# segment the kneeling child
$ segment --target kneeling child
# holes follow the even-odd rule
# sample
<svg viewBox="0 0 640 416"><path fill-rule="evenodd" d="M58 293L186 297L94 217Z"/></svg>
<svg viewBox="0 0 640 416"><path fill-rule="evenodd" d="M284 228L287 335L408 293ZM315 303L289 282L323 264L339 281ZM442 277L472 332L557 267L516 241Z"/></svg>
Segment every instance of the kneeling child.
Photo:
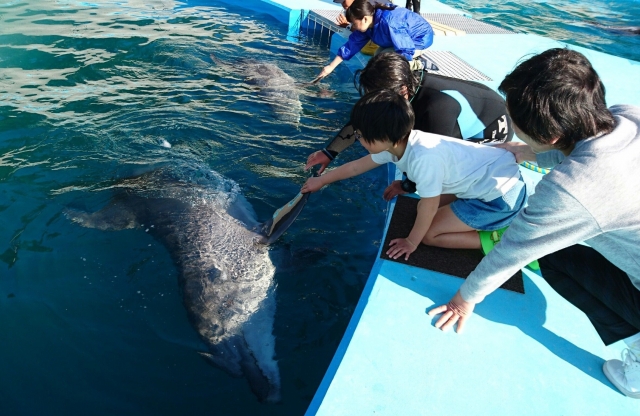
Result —
<svg viewBox="0 0 640 416"><path fill-rule="evenodd" d="M405 238L391 240L387 255L394 259L404 255L407 260L420 243L447 248L482 248L478 231L492 231L507 227L526 203L526 190L513 154L505 150L411 129L415 119L412 107L406 99L395 92L387 90L378 90L364 95L352 109L351 121L357 139L369 151L370 155L343 165L321 176L308 179L300 192L304 193L317 191L327 184L358 175L389 162L393 163L415 183L420 199L417 210L417 218L409 235Z"/></svg>

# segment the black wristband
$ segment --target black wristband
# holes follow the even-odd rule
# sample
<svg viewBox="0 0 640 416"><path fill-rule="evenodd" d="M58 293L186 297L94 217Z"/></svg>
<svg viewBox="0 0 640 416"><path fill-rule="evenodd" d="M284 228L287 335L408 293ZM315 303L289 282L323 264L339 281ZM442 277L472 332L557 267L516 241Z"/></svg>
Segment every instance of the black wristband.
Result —
<svg viewBox="0 0 640 416"><path fill-rule="evenodd" d="M335 152L336 153L335 155L331 154L334 152L328 151L330 150L325 149L327 148L321 150L323 153L324 154L328 157L330 161L332 161L336 158L335 157L337 154L337 152Z"/></svg>
<svg viewBox="0 0 640 416"><path fill-rule="evenodd" d="M402 181L401 186L401 188L406 192L411 193L415 193L417 189L416 188L416 184L407 178L406 178Z"/></svg>

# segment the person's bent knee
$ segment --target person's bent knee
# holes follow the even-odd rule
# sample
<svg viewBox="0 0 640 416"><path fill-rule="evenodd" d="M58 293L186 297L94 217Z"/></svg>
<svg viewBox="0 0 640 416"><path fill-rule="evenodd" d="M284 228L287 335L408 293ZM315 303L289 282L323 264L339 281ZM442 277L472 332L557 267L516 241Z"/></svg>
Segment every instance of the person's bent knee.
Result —
<svg viewBox="0 0 640 416"><path fill-rule="evenodd" d="M423 244L431 246L434 246L437 238L439 234L433 233L435 232L430 232L428 231L426 235L423 237L422 242Z"/></svg>

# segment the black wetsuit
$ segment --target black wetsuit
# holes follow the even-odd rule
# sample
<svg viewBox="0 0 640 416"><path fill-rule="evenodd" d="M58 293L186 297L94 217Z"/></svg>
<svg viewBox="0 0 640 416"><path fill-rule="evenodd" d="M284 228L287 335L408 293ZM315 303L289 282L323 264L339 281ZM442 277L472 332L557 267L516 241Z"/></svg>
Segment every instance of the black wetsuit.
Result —
<svg viewBox="0 0 640 416"><path fill-rule="evenodd" d="M506 142L512 140L513 132L510 119L506 113L505 103L501 96L490 88L479 83L431 74L424 74L421 86L411 101L415 114L415 122L414 129L480 143L497 142ZM331 160L341 152L355 142L352 128L349 122L327 145L323 151Z"/></svg>
<svg viewBox="0 0 640 416"><path fill-rule="evenodd" d="M412 9L412 4L413 6L413 11L416 13L420 13L420 0L407 0L406 3L406 8L410 10Z"/></svg>

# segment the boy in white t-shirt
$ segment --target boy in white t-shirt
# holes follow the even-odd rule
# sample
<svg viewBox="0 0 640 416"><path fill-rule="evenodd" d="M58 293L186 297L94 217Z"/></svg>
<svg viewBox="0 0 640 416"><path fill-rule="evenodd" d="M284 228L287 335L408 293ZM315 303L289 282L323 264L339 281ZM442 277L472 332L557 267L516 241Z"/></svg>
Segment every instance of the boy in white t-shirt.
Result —
<svg viewBox="0 0 640 416"><path fill-rule="evenodd" d="M527 197L525 187L513 154L505 150L411 129L414 124L414 113L408 101L394 91L379 90L367 94L359 100L352 110L351 120L356 137L371 154L341 166L321 176L308 179L302 188L301 193L315 192L330 183L358 175L389 162L393 163L415 183L420 198L416 220L410 234L405 238L391 240L387 255L394 259L404 255L407 260L419 243L446 248L482 248L478 231L493 231L506 227L526 204Z"/></svg>

